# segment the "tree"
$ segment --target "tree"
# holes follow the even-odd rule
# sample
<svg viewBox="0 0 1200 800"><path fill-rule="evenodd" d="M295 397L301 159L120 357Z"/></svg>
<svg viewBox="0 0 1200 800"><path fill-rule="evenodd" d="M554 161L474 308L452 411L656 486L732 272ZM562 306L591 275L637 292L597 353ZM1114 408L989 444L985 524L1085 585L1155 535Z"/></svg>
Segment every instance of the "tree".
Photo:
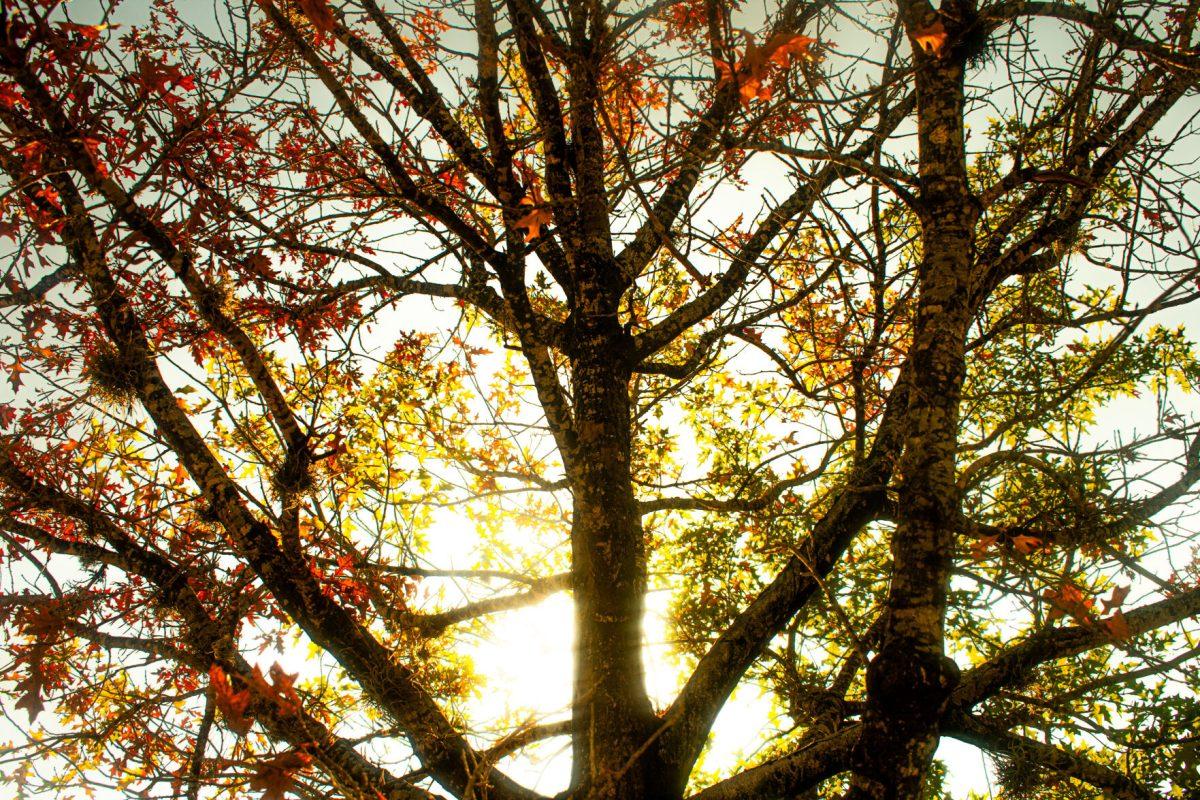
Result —
<svg viewBox="0 0 1200 800"><path fill-rule="evenodd" d="M763 10L721 0L594 3L259 0L194 9L4 0L0 61L6 338L1 357L13 392L0 409L6 689L23 731L5 752L22 796L110 789L142 795L534 800L504 760L551 736L570 739L570 798L931 797L940 793L936 744L950 736L992 753L1008 797L1153 797L1197 789L1199 564L1190 553L1200 450L1194 347L1178 322L1197 307L1196 2L780 3ZM463 655L467 632L560 591L574 604L573 703L564 718L473 723L463 711L487 666ZM759 687L781 713L762 722L764 747L744 763L696 769L717 716L739 685ZM657 704L646 689L643 627L649 590L668 591L681 689ZM471 526L480 544L470 568L440 540L448 526ZM270 661L269 646L310 654L299 676Z"/></svg>

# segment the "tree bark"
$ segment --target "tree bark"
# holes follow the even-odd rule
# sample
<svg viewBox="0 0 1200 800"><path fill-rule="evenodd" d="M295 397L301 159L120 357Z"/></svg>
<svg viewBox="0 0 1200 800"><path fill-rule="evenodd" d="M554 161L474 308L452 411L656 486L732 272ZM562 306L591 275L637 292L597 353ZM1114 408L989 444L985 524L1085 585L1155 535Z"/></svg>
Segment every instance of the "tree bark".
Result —
<svg viewBox="0 0 1200 800"><path fill-rule="evenodd" d="M616 308L620 294L595 283L581 283L579 311L574 321L574 339L571 355L576 441L576 453L571 478L573 499L572 546L577 641L574 695L574 788L580 795L613 798L640 798L652 795L654 753L644 746L655 722L645 686L641 637L646 585L646 558L640 514L633 491L631 469L632 424L629 385L631 374L631 339L619 324Z"/></svg>
<svg viewBox="0 0 1200 800"><path fill-rule="evenodd" d="M960 398L965 372L965 340L971 317L970 299L973 236L980 205L970 192L965 165L963 66L953 49L952 25L944 49L916 56L920 192L923 255L918 270L919 297L909 361L912 382L905 424L905 445L899 466L898 521L891 543L893 569L881 646L867 670L868 715L855 762L856 781L849 796L877 798L919 798L939 736L939 723L958 680L958 667L944 653L943 627L959 497L954 473ZM909 3L903 12L911 36L948 16L935 14L926 3ZM963 21L970 10L964 6L948 13Z"/></svg>

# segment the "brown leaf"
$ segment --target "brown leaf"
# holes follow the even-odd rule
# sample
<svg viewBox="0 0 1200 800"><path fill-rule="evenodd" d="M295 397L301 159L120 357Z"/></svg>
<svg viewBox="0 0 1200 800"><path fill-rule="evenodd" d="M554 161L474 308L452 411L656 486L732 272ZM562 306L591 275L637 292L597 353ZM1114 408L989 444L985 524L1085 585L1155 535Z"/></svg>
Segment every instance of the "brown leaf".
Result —
<svg viewBox="0 0 1200 800"><path fill-rule="evenodd" d="M37 717L45 708L41 698L41 691L43 687L43 679L39 672L35 672L27 678L16 685L16 692L24 692L14 707L18 709L24 709L28 714L30 723L34 722Z"/></svg>
<svg viewBox="0 0 1200 800"><path fill-rule="evenodd" d="M1115 586L1112 591L1110 597L1102 601L1103 611L1106 613L1119 609L1128 595L1131 587L1127 586L1123 587Z"/></svg>
<svg viewBox="0 0 1200 800"><path fill-rule="evenodd" d="M1131 637L1132 632L1122 611L1118 610L1108 617L1100 621L1105 630L1112 639L1118 641L1126 640Z"/></svg>
<svg viewBox="0 0 1200 800"><path fill-rule="evenodd" d="M296 0L300 10L320 33L329 33L334 30L335 22L333 14L326 0Z"/></svg>
<svg viewBox="0 0 1200 800"><path fill-rule="evenodd" d="M240 736L246 736L254 721L245 714L253 697L249 689L234 691L224 671L217 664L210 667L210 679L216 705L221 712L229 729Z"/></svg>
<svg viewBox="0 0 1200 800"><path fill-rule="evenodd" d="M260 669L256 666L253 671L251 678L251 686L264 698L274 703L284 715L290 716L298 713L301 707L301 702L293 687L297 675L287 673L276 663L269 668L270 682L265 679Z"/></svg>
<svg viewBox="0 0 1200 800"><path fill-rule="evenodd" d="M1025 535L1012 536L1012 545L1018 552L1027 555L1037 551L1042 545L1042 540L1036 537Z"/></svg>
<svg viewBox="0 0 1200 800"><path fill-rule="evenodd" d="M287 791L294 786L297 773L308 767L312 762L312 756L301 751L293 750L278 755L267 761L260 762L257 766L255 774L251 777L249 784L252 789L263 790L262 800L283 800Z"/></svg>
<svg viewBox="0 0 1200 800"><path fill-rule="evenodd" d="M1047 588L1043 593L1042 597L1050 603L1051 608L1047 616L1047 621L1052 622L1065 615L1069 615L1081 625L1094 624L1094 617L1092 609L1093 601L1085 596L1079 588L1071 584L1064 584L1057 590Z"/></svg>
<svg viewBox="0 0 1200 800"><path fill-rule="evenodd" d="M1000 538L997 534L990 536L985 536L980 538L973 543L970 548L971 557L975 560L981 560L987 557L988 551L994 548Z"/></svg>

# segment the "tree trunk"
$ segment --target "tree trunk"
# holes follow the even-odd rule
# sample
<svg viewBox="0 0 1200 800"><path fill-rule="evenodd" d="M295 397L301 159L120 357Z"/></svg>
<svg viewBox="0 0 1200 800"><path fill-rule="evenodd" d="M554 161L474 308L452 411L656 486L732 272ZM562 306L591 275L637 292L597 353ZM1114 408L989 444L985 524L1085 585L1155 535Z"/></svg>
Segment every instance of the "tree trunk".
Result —
<svg viewBox="0 0 1200 800"><path fill-rule="evenodd" d="M958 668L944 653L943 628L959 501L954 473L960 398L965 372L964 346L971 317L970 300L973 234L979 214L979 202L970 193L965 166L963 68L947 44L945 51L918 57L917 83L923 254L918 273L919 299L909 359L912 383L905 423L905 448L899 464L898 520L891 544L893 571L880 650L867 670L868 709L865 730L855 761L859 780L852 786L850 797L919 799L939 736L939 724L958 677ZM909 31L927 28L931 18L922 14L925 4L912 4L909 9Z"/></svg>
<svg viewBox="0 0 1200 800"><path fill-rule="evenodd" d="M577 640L574 697L574 786L579 795L612 798L643 798L651 795L653 753L642 747L652 730L654 719L645 686L641 637L646 581L645 552L641 522L633 492L631 475L630 338L619 324L613 300L610 310L580 315L575 322L572 370L577 448L571 484L573 496L572 546Z"/></svg>

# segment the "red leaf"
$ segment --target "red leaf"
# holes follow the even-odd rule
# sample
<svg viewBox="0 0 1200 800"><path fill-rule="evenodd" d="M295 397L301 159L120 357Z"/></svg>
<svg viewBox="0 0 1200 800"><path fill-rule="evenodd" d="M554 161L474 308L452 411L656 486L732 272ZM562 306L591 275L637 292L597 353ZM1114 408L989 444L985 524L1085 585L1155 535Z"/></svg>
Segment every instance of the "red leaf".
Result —
<svg viewBox="0 0 1200 800"><path fill-rule="evenodd" d="M11 109L18 106L25 107L29 106L28 100L20 93L17 90L17 86L9 81L0 82L0 106Z"/></svg>
<svg viewBox="0 0 1200 800"><path fill-rule="evenodd" d="M36 172L40 167L42 162L42 158L46 150L46 145L42 142L37 140L33 140L13 150L14 153L21 156L24 160L23 168L28 172Z"/></svg>
<svg viewBox="0 0 1200 800"><path fill-rule="evenodd" d="M312 762L312 756L300 751L294 750L280 754L267 761L260 762L257 766L255 774L251 777L249 784L252 789L263 790L262 800L283 800L286 792L294 786L297 773L308 767Z"/></svg>
<svg viewBox="0 0 1200 800"><path fill-rule="evenodd" d="M333 31L335 26L335 20L326 0L297 0L300 10L320 33L329 33Z"/></svg>
<svg viewBox="0 0 1200 800"><path fill-rule="evenodd" d="M224 671L218 665L213 665L209 672L216 705L221 711L228 727L239 736L245 736L254 722L245 715L252 698L249 688L234 692Z"/></svg>
<svg viewBox="0 0 1200 800"><path fill-rule="evenodd" d="M88 25L69 23L62 23L60 27L64 30L77 32L85 40L89 42L95 42L99 40L102 32L110 27L108 24L94 25Z"/></svg>

